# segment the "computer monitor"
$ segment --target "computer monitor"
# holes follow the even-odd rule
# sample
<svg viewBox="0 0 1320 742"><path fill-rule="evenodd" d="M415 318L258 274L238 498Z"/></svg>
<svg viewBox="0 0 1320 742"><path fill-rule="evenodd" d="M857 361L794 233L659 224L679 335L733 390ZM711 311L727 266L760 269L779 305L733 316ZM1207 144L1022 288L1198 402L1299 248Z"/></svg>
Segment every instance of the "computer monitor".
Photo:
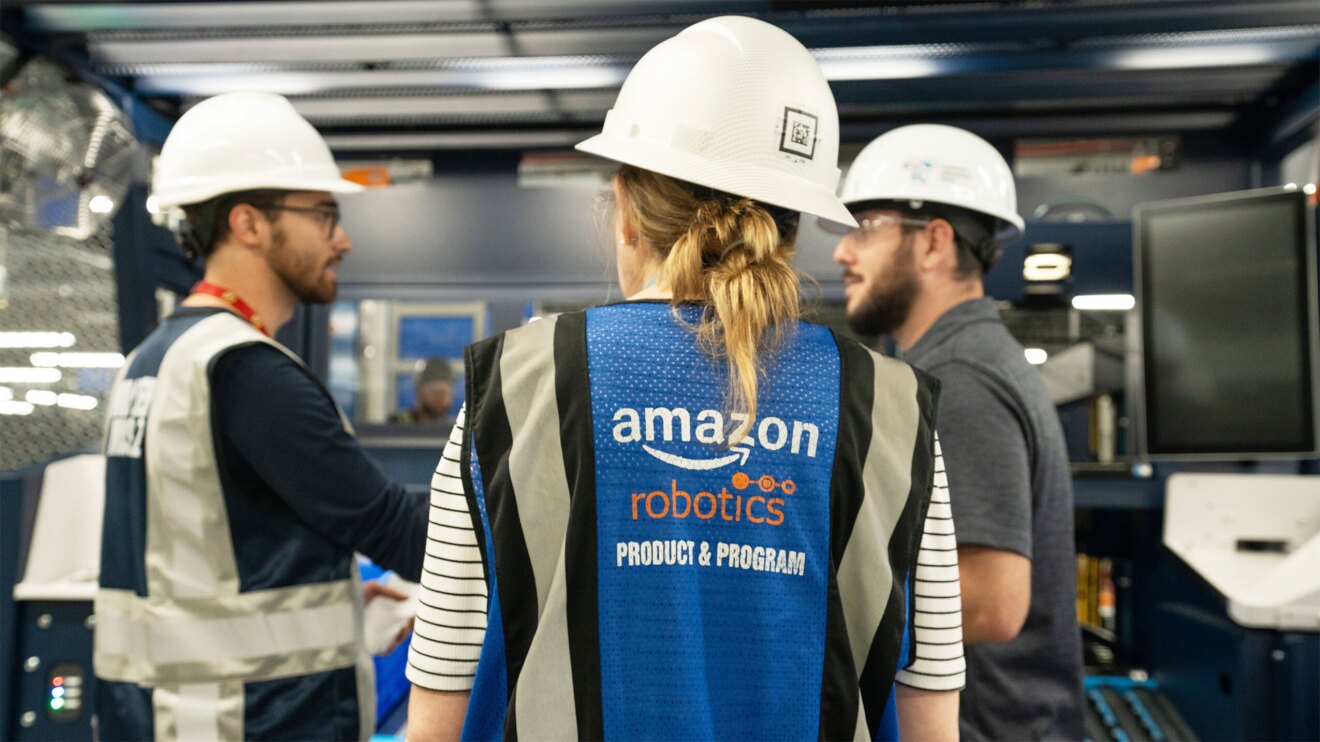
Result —
<svg viewBox="0 0 1320 742"><path fill-rule="evenodd" d="M1134 221L1135 282L1141 315L1142 361L1138 440L1144 457L1154 460L1249 460L1265 458L1311 458L1317 455L1317 316L1314 211L1301 189L1276 188L1138 205Z"/></svg>

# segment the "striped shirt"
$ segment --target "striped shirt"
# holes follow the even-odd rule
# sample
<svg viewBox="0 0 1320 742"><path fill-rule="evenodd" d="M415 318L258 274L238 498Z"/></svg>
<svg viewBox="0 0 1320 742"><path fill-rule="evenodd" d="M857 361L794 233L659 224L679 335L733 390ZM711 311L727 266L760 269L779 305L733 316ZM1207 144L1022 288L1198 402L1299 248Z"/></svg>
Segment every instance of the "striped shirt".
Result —
<svg viewBox="0 0 1320 742"><path fill-rule="evenodd" d="M912 641L916 662L911 666L898 672L895 681L917 689L937 691L959 690L964 686L966 665L963 650L962 620L957 549L944 461L938 435L935 439L935 470L933 486L913 582L915 606Z"/></svg>
<svg viewBox="0 0 1320 742"><path fill-rule="evenodd" d="M406 673L410 682L433 691L460 691L471 690L486 626L488 595L480 553L461 479L461 462L466 410L462 409L443 453L431 483L430 523L420 591L420 602ZM895 681L914 688L935 691L961 690L965 682L960 594L956 545L943 457L937 435L934 483L914 578L915 619L911 645L916 661L911 667L899 671Z"/></svg>
<svg viewBox="0 0 1320 742"><path fill-rule="evenodd" d="M418 613L408 659L407 676L411 682L431 690L460 691L471 689L487 623L487 588L481 556L462 484L460 467L465 423L465 409L461 409L432 479L429 523L426 550L420 584Z"/></svg>

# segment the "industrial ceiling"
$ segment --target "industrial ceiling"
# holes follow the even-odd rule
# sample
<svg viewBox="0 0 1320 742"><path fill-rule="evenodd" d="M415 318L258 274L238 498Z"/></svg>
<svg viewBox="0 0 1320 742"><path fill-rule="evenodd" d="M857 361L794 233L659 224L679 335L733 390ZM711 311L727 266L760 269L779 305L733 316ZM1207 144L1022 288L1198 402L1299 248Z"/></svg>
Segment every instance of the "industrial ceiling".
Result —
<svg viewBox="0 0 1320 742"><path fill-rule="evenodd" d="M992 137L1172 133L1214 130L1233 131L1246 151L1260 150L1313 124L1320 104L1320 4L1313 0L1219 1L1215 0L971 2L923 0L877 3L728 0L380 0L376 1L75 3L8 1L0 14L1 32L24 51L47 54L172 116L203 97L237 89L284 93L341 151L420 152L461 148L560 148L597 130L630 66L652 45L701 19L726 14L753 15L785 28L813 50L836 91L845 141L859 143L893 126L918 121L953 123Z"/></svg>

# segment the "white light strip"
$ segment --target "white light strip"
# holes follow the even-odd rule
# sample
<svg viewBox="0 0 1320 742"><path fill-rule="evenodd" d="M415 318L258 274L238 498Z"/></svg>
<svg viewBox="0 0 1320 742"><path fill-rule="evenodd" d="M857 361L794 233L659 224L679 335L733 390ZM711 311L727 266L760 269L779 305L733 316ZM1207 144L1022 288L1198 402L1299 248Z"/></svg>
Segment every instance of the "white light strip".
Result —
<svg viewBox="0 0 1320 742"><path fill-rule="evenodd" d="M57 405L61 407L70 409L85 410L90 410L95 409L98 405L99 400L93 396L68 393L62 393L58 395Z"/></svg>
<svg viewBox="0 0 1320 742"><path fill-rule="evenodd" d="M0 387L0 401L7 401L13 399L13 389L9 387Z"/></svg>
<svg viewBox="0 0 1320 742"><path fill-rule="evenodd" d="M578 55L635 55L673 35L675 29L668 26L611 28L607 34L597 29L568 29L442 32L438 33L355 33L351 35L308 36L292 35L256 36L239 33L211 38L129 38L101 37L88 39L88 54L94 67L107 72L133 66L211 63L248 63L255 59L265 63L358 63L365 59L378 63L435 59L504 57L516 48L518 56L539 57Z"/></svg>
<svg viewBox="0 0 1320 742"><path fill-rule="evenodd" d="M99 400L93 396L68 393L58 393L48 390L30 390L25 395L25 401L33 405L46 406L57 406L70 409L87 410L95 409L99 405Z"/></svg>
<svg viewBox="0 0 1320 742"><path fill-rule="evenodd" d="M1044 363L1048 360L1048 354L1044 349L1038 348L1024 348L1024 354L1027 361L1031 364L1036 365L1040 365Z"/></svg>
<svg viewBox="0 0 1320 742"><path fill-rule="evenodd" d="M33 366L44 367L85 368L117 368L122 367L126 358L120 353L75 352L58 353L54 352L39 352L31 355L30 359Z"/></svg>
<svg viewBox="0 0 1320 742"><path fill-rule="evenodd" d="M1129 294L1098 294L1096 295L1080 295L1073 298L1072 303L1073 308L1080 310L1111 311L1127 311L1135 308L1135 298Z"/></svg>
<svg viewBox="0 0 1320 742"><path fill-rule="evenodd" d="M30 404L44 406L53 406L57 404L59 395L55 392L50 390L30 390L24 395L24 400Z"/></svg>
<svg viewBox="0 0 1320 742"><path fill-rule="evenodd" d="M73 346L77 339L72 333L66 332L26 331L10 332L0 332L0 348L65 348Z"/></svg>
<svg viewBox="0 0 1320 742"><path fill-rule="evenodd" d="M1209 44L1202 46L1178 46L1115 52L1113 67L1118 69L1139 70L1185 69L1205 67L1227 67L1261 65L1277 61L1278 53L1268 41L1259 43Z"/></svg>
<svg viewBox="0 0 1320 742"><path fill-rule="evenodd" d="M566 61L556 65L553 58L514 58L514 63L530 59L534 64L518 67L495 64L498 60L479 60L486 63L475 69L436 69L324 72L296 71L254 71L239 65L214 65L176 65L171 74L150 73L137 77L136 89L148 94L186 94L198 96L210 96L237 91L270 92L286 95L304 95L344 89L372 89L412 87L452 88L487 90L558 90L584 88L618 88L631 68L631 64L600 64Z"/></svg>
<svg viewBox="0 0 1320 742"><path fill-rule="evenodd" d="M55 383L62 379L63 373L55 368L5 367L0 367L0 383L29 383L36 384Z"/></svg>
<svg viewBox="0 0 1320 742"><path fill-rule="evenodd" d="M325 70L296 69L296 62L264 62L172 63L132 65L115 73L135 76L135 90L147 94L208 96L242 90L298 95L349 89L372 90L411 87L493 90L554 90L619 87L634 64L634 54L552 54L509 57L451 56L437 51L435 59L444 61L444 67L427 69ZM986 71L1085 70L1094 69L1150 70L1257 65L1310 59L1314 54L1314 25L1287 30L1281 35L1243 41L1189 39L1187 44L1171 38L1154 47L1131 49L1088 49L1077 52L1015 52L1004 54L972 48L916 45L811 48L827 81L908 79L950 74L974 74Z"/></svg>
<svg viewBox="0 0 1320 742"><path fill-rule="evenodd" d="M28 415L32 413L34 408L32 404L26 402L5 400L0 402L0 415Z"/></svg>
<svg viewBox="0 0 1320 742"><path fill-rule="evenodd" d="M889 46L816 48L811 50L827 80L836 81L879 79L908 79L938 75L943 67L940 59L933 58L932 47L919 45L896 45Z"/></svg>
<svg viewBox="0 0 1320 742"><path fill-rule="evenodd" d="M421 133L341 134L330 134L324 138L332 150L354 151L397 150L444 148L464 149L472 148L527 147L570 147L590 136L593 132L574 130L554 130L550 131L489 131Z"/></svg>
<svg viewBox="0 0 1320 742"><path fill-rule="evenodd" d="M525 20L529 15L544 20L576 19L612 6L600 0L480 0L375 0L365 3L333 1L281 3L229 0L222 3L198 2L151 3L145 2L35 4L24 9L28 31L93 31L253 27L258 28L303 27L310 25L343 26L401 25L445 23L483 23ZM645 5L648 12L660 15L691 11L695 0L649 0ZM766 3L751 0L724 0L723 6L741 5L748 12L760 11Z"/></svg>

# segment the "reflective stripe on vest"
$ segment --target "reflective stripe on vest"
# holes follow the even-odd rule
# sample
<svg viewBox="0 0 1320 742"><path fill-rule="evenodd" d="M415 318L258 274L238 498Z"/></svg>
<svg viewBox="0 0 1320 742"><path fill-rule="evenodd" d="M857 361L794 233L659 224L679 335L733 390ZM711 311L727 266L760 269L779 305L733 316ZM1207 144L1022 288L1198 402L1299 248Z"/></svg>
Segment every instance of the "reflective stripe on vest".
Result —
<svg viewBox="0 0 1320 742"><path fill-rule="evenodd" d="M341 580L240 593L238 573L212 433L210 371L213 361L226 351L246 344L267 343L302 364L291 352L228 312L204 319L182 334L166 351L157 374L156 391L146 418L145 455L147 496L145 569L148 594L145 598L127 590L101 588L96 595L95 670L99 677L142 685L208 683L229 680L257 681L328 671L371 662L362 644L362 611L356 569ZM374 701L373 680L359 672L359 703Z"/></svg>
<svg viewBox="0 0 1320 742"><path fill-rule="evenodd" d="M173 601L137 597L131 590L101 589L96 595L96 669L99 677L148 685L236 679L251 681L293 676L352 665L358 649L358 635L354 614L355 586L351 579L197 600Z"/></svg>

